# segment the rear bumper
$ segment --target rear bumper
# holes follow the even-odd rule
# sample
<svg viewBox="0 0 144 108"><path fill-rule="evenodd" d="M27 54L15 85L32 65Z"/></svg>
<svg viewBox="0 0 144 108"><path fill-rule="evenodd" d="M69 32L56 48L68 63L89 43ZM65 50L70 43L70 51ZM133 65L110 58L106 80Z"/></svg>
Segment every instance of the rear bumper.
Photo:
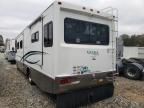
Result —
<svg viewBox="0 0 144 108"><path fill-rule="evenodd" d="M87 88L96 87L108 84L112 84L114 80L113 73L114 72L107 72L103 73L99 73L91 74L84 75L72 76L60 77L56 77L55 81L56 83L54 87L54 93L56 94L69 92L73 90L83 89ZM72 82L70 83L65 84L61 84L60 82L62 79L66 79L64 78L68 78L72 79Z"/></svg>

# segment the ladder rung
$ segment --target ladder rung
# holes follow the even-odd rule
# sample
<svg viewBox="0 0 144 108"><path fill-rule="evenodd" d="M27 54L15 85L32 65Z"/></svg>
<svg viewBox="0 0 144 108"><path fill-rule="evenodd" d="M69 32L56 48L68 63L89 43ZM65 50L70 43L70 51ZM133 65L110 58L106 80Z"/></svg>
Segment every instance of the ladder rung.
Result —
<svg viewBox="0 0 144 108"><path fill-rule="evenodd" d="M119 31L111 30L113 32L117 32Z"/></svg>
<svg viewBox="0 0 144 108"><path fill-rule="evenodd" d="M114 22L118 22L118 20L113 20Z"/></svg>
<svg viewBox="0 0 144 108"><path fill-rule="evenodd" d="M114 17L117 18L119 17Z"/></svg>

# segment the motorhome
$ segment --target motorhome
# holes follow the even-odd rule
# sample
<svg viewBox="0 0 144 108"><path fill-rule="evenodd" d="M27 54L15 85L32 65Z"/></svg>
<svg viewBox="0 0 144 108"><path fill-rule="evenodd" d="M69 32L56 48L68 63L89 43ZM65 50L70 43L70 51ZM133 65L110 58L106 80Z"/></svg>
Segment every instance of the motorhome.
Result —
<svg viewBox="0 0 144 108"><path fill-rule="evenodd" d="M14 62L15 60L16 50L15 43L15 39L7 39L6 44L5 57L9 62Z"/></svg>
<svg viewBox="0 0 144 108"><path fill-rule="evenodd" d="M34 83L42 90L51 94L55 94L64 98L65 98L65 105L74 102L69 100L75 95L70 97L68 96L65 97L63 94L76 91L81 90L79 93L75 93L77 98L75 98L78 102L75 103L84 103L84 100L88 100L91 96L93 99L104 96L107 97L112 97L114 88L113 83L113 73L117 70L115 69L116 59L116 40L115 25L116 17L115 15L104 12L105 9L100 11L84 6L80 6L68 3L67 2L55 1L35 20L29 25L16 37L17 45L16 61L18 69L22 71L27 76L29 81ZM83 90L86 90L87 88L89 92L85 92L81 95ZM61 100L61 98L58 99Z"/></svg>

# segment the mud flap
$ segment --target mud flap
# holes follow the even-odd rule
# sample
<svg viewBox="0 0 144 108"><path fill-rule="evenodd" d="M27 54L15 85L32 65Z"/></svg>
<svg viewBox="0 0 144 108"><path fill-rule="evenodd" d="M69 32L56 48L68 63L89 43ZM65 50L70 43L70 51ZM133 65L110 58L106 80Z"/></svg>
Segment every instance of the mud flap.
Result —
<svg viewBox="0 0 144 108"><path fill-rule="evenodd" d="M70 92L72 93L61 94L57 96L57 99L56 108L76 108L86 105L94 103L99 101L113 96L114 88L113 84L107 84L109 85L105 85L98 87L97 87L86 89L76 91Z"/></svg>

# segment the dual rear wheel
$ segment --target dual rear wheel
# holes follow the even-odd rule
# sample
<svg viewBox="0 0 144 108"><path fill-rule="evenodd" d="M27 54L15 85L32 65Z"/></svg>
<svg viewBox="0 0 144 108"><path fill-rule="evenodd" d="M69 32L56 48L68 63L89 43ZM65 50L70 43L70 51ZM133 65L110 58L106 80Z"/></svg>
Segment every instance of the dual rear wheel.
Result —
<svg viewBox="0 0 144 108"><path fill-rule="evenodd" d="M137 63L130 63L129 65L128 63L124 70L124 76L130 79L136 80L140 80L142 76L143 66Z"/></svg>

